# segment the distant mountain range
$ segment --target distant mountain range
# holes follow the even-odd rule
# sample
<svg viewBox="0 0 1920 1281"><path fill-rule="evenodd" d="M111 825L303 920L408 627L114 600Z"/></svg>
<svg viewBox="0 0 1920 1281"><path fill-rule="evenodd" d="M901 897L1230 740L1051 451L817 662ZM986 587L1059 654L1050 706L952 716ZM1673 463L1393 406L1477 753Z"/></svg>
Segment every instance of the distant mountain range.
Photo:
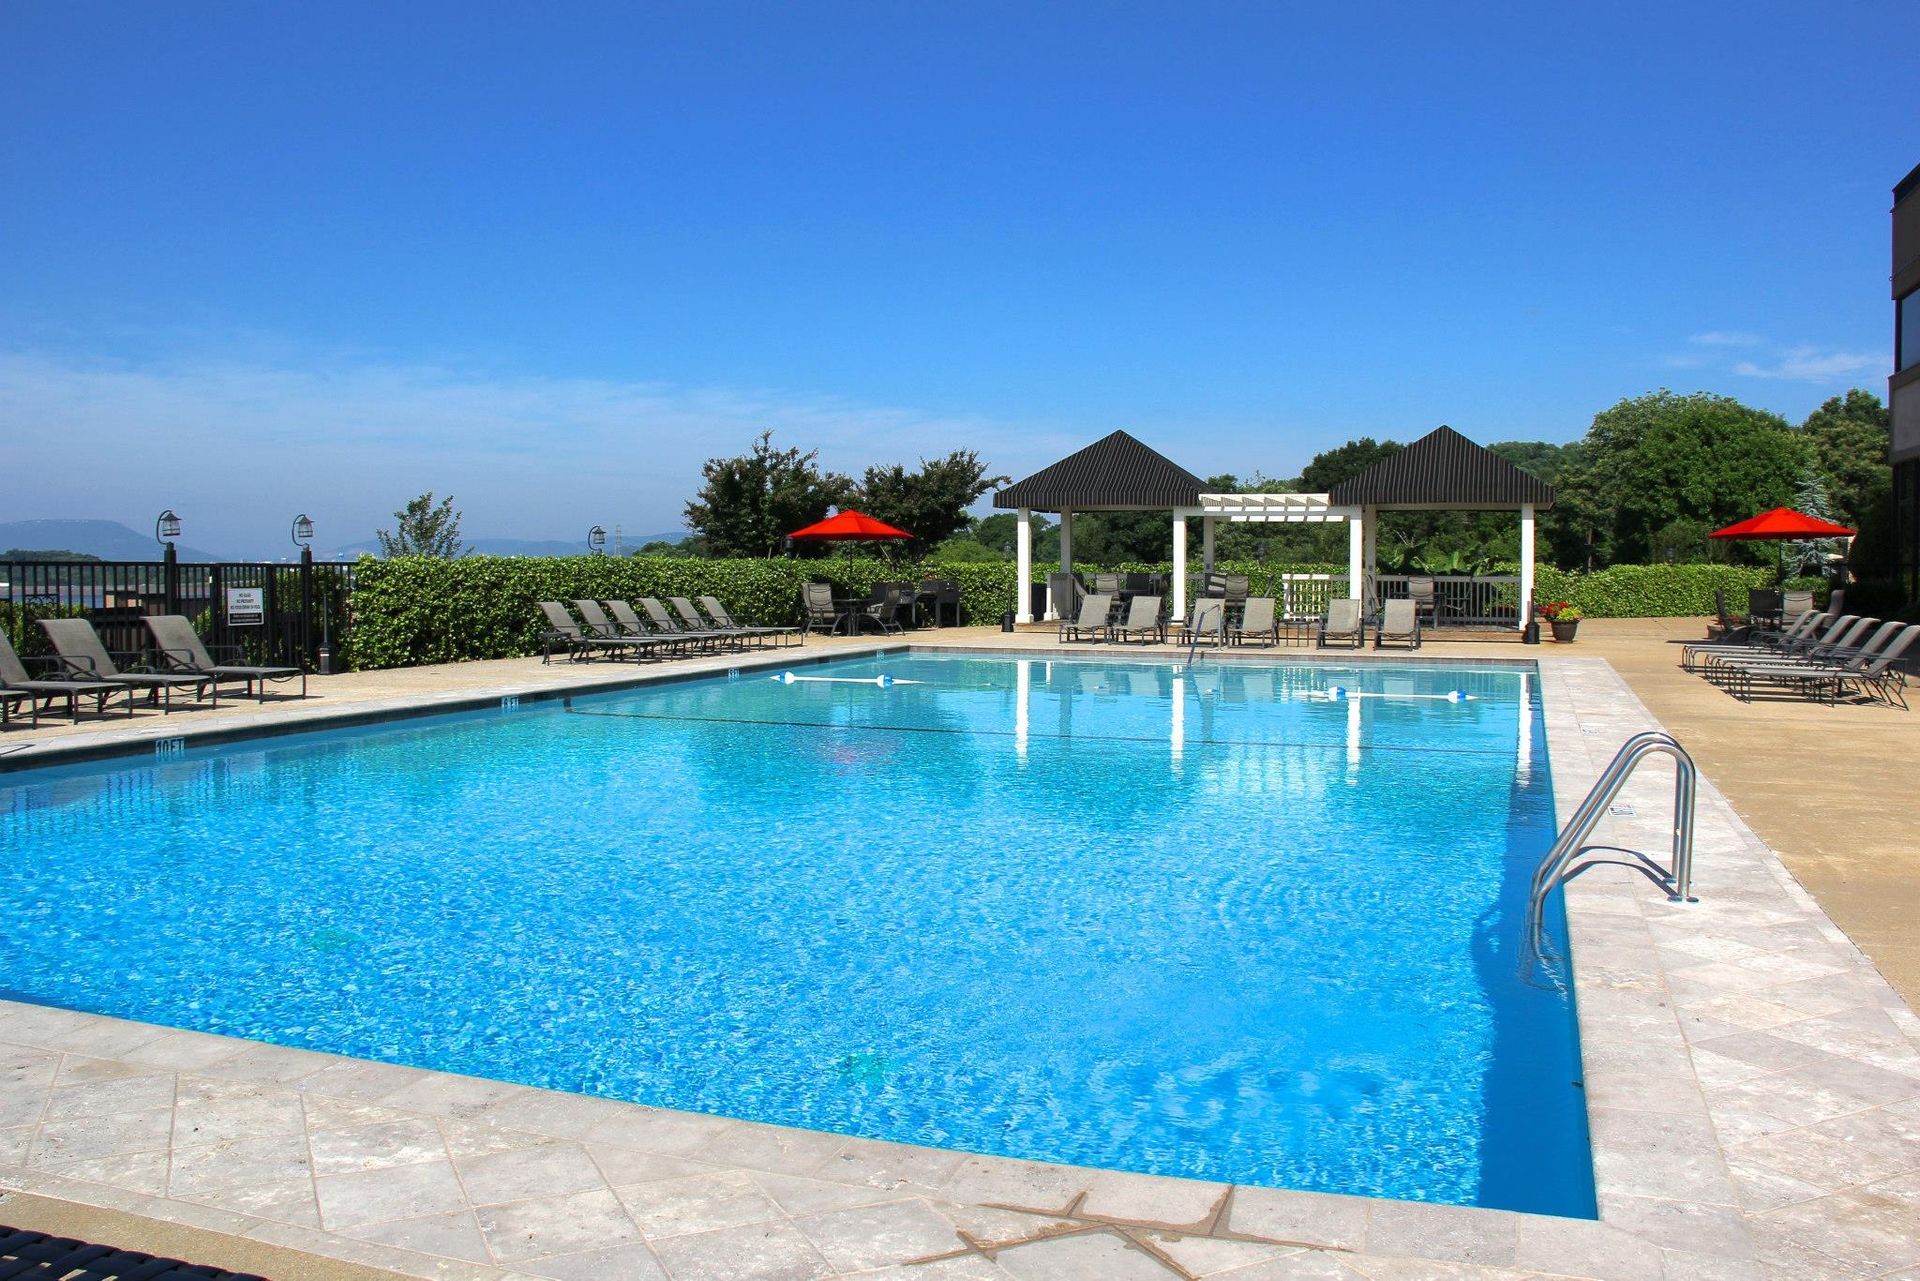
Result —
<svg viewBox="0 0 1920 1281"><path fill-rule="evenodd" d="M162 547L149 533L143 533L113 520L35 519L0 523L0 553L10 550L76 552L111 561L151 561L161 559ZM477 537L466 540L478 554L501 556L577 556L588 552L584 541L533 540ZM328 550L315 549L316 560L352 560L363 554L379 555L378 539L369 539ZM688 536L684 531L621 537L628 552L656 540L679 542ZM218 561L229 558L179 543L176 554L183 561ZM296 557L290 549L276 549L266 560L287 561ZM608 551L613 550L610 534Z"/></svg>
<svg viewBox="0 0 1920 1281"><path fill-rule="evenodd" d="M585 540L569 541L473 537L462 540L477 554L495 556L550 557L587 555ZM376 538L349 544L324 554L316 553L317 558L351 560L363 554L380 555L380 544ZM688 536L683 531L622 537L626 551L633 551L649 542L660 540L677 543ZM612 537L609 533L607 551L614 551Z"/></svg>
<svg viewBox="0 0 1920 1281"><path fill-rule="evenodd" d="M114 561L151 561L161 559L163 549L150 533L139 532L118 522L106 520L35 519L0 523L0 552L11 550L76 552ZM176 544L177 556L183 560L207 561L221 558L199 549Z"/></svg>

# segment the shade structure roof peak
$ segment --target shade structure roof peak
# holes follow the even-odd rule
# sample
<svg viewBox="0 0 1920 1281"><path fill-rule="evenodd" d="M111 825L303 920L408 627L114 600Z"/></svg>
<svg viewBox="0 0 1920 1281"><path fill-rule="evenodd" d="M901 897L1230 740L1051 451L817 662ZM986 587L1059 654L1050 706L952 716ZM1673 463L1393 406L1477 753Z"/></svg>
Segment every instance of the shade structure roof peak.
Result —
<svg viewBox="0 0 1920 1281"><path fill-rule="evenodd" d="M1057 512L1069 509L1149 510L1196 506L1205 482L1123 430L1118 430L1034 474L1000 489L993 498L995 508Z"/></svg>
<svg viewBox="0 0 1920 1281"><path fill-rule="evenodd" d="M1531 506L1540 510L1553 506L1554 492L1550 485L1444 424L1362 472L1333 487L1328 497L1333 504L1347 506L1478 509L1482 510Z"/></svg>

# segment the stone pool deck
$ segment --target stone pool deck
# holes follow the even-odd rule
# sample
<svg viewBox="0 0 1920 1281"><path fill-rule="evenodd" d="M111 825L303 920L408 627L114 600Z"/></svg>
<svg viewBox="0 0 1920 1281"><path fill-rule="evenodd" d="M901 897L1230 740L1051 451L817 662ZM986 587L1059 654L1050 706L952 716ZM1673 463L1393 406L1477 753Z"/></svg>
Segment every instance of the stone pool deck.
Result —
<svg viewBox="0 0 1920 1281"><path fill-rule="evenodd" d="M113 1216L117 1243L146 1249L139 1232L171 1232L166 1252L241 1267L262 1247L299 1251L298 1276L367 1276L366 1268L433 1278L1101 1278L1704 1278L1920 1277L1920 1021L1722 794L1711 752L1703 750L1695 905L1672 906L1641 878L1602 868L1570 886L1569 909L1601 1220L1593 1222L1214 1184L989 1158L666 1111L0 1001L0 1190L0 1222L97 1208ZM0 738L11 763L121 735L195 737L263 718L301 720L633 679L634 669L517 661L316 681L319 699ZM1421 657L1538 661L1558 808L1569 813L1625 737L1657 721L1608 653L1613 644L1661 644L1589 625L1575 647L1434 643ZM1865 724L1911 731L1871 708L1747 707L1708 689L1733 709L1727 744L1784 755L1809 735L1831 771ZM1659 853L1669 838L1670 774L1652 767L1633 783L1597 839ZM953 631L912 641L1056 649L1040 635ZM1644 689L1689 745L1688 690ZM1912 822L1893 779L1875 801L1887 822ZM830 651L813 645L761 659L774 668ZM701 667L747 667L757 660L729 656ZM1879 757L1892 771L1912 755Z"/></svg>

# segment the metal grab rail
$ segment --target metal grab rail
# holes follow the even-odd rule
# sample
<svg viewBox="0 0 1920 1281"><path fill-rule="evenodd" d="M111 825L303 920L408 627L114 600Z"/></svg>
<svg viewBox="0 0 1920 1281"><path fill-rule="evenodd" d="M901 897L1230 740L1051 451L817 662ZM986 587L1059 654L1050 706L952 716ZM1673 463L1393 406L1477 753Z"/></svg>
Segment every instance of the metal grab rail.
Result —
<svg viewBox="0 0 1920 1281"><path fill-rule="evenodd" d="M1666 892L1671 902L1692 902L1693 834L1697 770L1688 752L1669 734L1650 730L1630 737L1621 747L1532 875L1525 940L1532 957L1542 957L1549 951L1545 934L1545 903L1552 890L1591 867L1614 862L1641 872ZM1642 852L1622 850L1613 852L1631 855L1631 862L1616 858L1596 858L1574 863L1587 849L1584 843L1634 770L1647 756L1658 753L1672 757L1676 765L1672 866L1666 869Z"/></svg>

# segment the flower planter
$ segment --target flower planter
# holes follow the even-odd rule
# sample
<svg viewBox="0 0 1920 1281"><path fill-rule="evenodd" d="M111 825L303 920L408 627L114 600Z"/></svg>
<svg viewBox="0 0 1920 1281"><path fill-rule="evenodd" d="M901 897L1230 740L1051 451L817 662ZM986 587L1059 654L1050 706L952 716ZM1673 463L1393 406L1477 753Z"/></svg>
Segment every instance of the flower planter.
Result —
<svg viewBox="0 0 1920 1281"><path fill-rule="evenodd" d="M1580 621L1576 619L1571 621L1552 621L1551 626L1553 638L1557 643L1570 643L1575 640Z"/></svg>

